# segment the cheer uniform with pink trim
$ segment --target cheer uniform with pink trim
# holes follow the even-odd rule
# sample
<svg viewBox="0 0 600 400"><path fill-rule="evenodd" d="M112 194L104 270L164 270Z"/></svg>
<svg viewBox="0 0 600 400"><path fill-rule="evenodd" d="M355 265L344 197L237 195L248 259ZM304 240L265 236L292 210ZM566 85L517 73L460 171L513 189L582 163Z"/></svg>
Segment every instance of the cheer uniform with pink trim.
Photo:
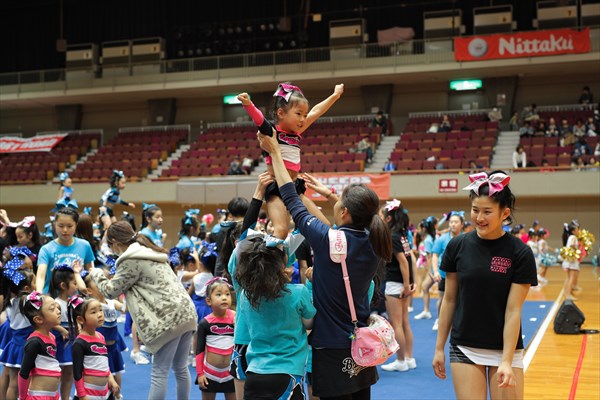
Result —
<svg viewBox="0 0 600 400"><path fill-rule="evenodd" d="M118 312L115 307L114 300L107 299L106 303L101 303L102 308L104 315L104 323L102 327L97 328L97 331L103 335L106 342L115 342L112 344L107 344L109 366L111 373L115 374L125 372L124 361L121 352L127 350L127 346L123 338L119 332L117 324Z"/></svg>
<svg viewBox="0 0 600 400"><path fill-rule="evenodd" d="M217 317L211 314L203 318L199 323L197 336L196 365L198 376L205 375L209 382L207 389L200 390L213 393L233 393L235 390L232 377L229 372L229 367L221 368L215 367L207 362L206 357L206 352L214 353L225 356L231 356L233 349L234 321L235 313L228 309L224 317Z"/></svg>
<svg viewBox="0 0 600 400"><path fill-rule="evenodd" d="M20 394L19 399L36 400L58 400L60 396L58 392L35 390L29 390L29 380L31 376L43 376L59 378L61 375L61 369L56 358L56 342L54 337L50 332L50 336L46 336L38 332L34 332L30 334L24 347L22 364L19 372L18 381L18 390Z"/></svg>
<svg viewBox="0 0 600 400"><path fill-rule="evenodd" d="M28 338L33 331L30 321L19 311L19 297L15 297L10 300L10 304L6 310L7 316L10 321L9 325L10 331L9 333L10 337L5 346L0 357L0 364L13 368L20 368L23 358L24 348Z"/></svg>
<svg viewBox="0 0 600 400"><path fill-rule="evenodd" d="M84 376L89 376L106 377L110 375L108 352L104 337L101 333L95 333L98 335L94 337L88 335L80 334L75 340L73 344L73 376L77 395L75 399L86 396L90 400L104 400L112 398L112 394L109 389L108 384L101 386L95 385L85 382Z"/></svg>

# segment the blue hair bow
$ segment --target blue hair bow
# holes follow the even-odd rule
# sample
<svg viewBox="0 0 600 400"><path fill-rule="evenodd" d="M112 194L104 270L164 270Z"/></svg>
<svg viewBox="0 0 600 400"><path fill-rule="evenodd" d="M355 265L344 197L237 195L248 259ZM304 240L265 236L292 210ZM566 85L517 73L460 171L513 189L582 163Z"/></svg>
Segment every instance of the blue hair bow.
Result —
<svg viewBox="0 0 600 400"><path fill-rule="evenodd" d="M281 249L286 246L286 242L285 241L271 235L264 235L263 239L264 243L265 241L266 247L278 247Z"/></svg>
<svg viewBox="0 0 600 400"><path fill-rule="evenodd" d="M107 267L110 267L109 274L111 275L115 275L116 271L116 259L115 259L112 257L107 257L104 263Z"/></svg>
<svg viewBox="0 0 600 400"><path fill-rule="evenodd" d="M11 269L15 270L20 268L24 265L24 261L17 257L6 262L5 267L7 269Z"/></svg>
<svg viewBox="0 0 600 400"><path fill-rule="evenodd" d="M73 271L73 267L65 263L62 263L55 266L54 265L54 269L59 270L68 270Z"/></svg>
<svg viewBox="0 0 600 400"><path fill-rule="evenodd" d="M120 170L113 170L113 175L117 176L121 178L124 178L125 176L124 172Z"/></svg>
<svg viewBox="0 0 600 400"><path fill-rule="evenodd" d="M2 272L4 276L18 286L19 285L21 281L25 279L25 277L22 273L18 271L18 268L15 268L11 266L11 261L7 262ZM21 262L21 266L23 264L22 260L18 260Z"/></svg>
<svg viewBox="0 0 600 400"><path fill-rule="evenodd" d="M200 213L200 209L188 209L185 213L186 217L187 217L184 223L184 224L188 225L192 225L192 218Z"/></svg>
<svg viewBox="0 0 600 400"><path fill-rule="evenodd" d="M52 224L51 222L44 224L45 231L44 235L48 238L53 238L54 235L52 229Z"/></svg>
<svg viewBox="0 0 600 400"><path fill-rule="evenodd" d="M83 212L83 213L88 215L91 216L92 214L92 207L84 207Z"/></svg>
<svg viewBox="0 0 600 400"><path fill-rule="evenodd" d="M33 255L33 254L30 249L25 246L20 247L14 246L9 248L9 251L12 257L14 258L20 255L21 255L29 257Z"/></svg>
<svg viewBox="0 0 600 400"><path fill-rule="evenodd" d="M435 217L434 216L431 216L427 217L425 221L427 222L425 223L432 223L432 221L433 221Z"/></svg>
<svg viewBox="0 0 600 400"><path fill-rule="evenodd" d="M175 267L181 265L180 252L179 248L175 247L174 247L169 250L169 256L168 254L169 262L170 264Z"/></svg>
<svg viewBox="0 0 600 400"><path fill-rule="evenodd" d="M208 258L213 256L216 257L218 256L217 246L217 242L209 243L205 241L202 241L202 250L203 252L201 258L201 260L205 265L208 260Z"/></svg>
<svg viewBox="0 0 600 400"><path fill-rule="evenodd" d="M55 208L51 211L56 211L61 209L67 207L71 208L75 210L78 210L78 205L75 199L74 199L67 201L66 199L62 199L58 201L57 201L55 205Z"/></svg>
<svg viewBox="0 0 600 400"><path fill-rule="evenodd" d="M464 210L462 211L451 211L448 217L457 216L463 219L464 221L465 216L465 212Z"/></svg>
<svg viewBox="0 0 600 400"><path fill-rule="evenodd" d="M59 174L59 181L61 181L61 182L67 179L68 177L69 179L69 174L67 172L63 172Z"/></svg>
<svg viewBox="0 0 600 400"><path fill-rule="evenodd" d="M89 272L85 269L83 269L80 273L80 277L83 279L85 279L89 274Z"/></svg>
<svg viewBox="0 0 600 400"><path fill-rule="evenodd" d="M150 208L152 207L156 207L156 204L149 204L142 202L142 207L143 211L145 211Z"/></svg>

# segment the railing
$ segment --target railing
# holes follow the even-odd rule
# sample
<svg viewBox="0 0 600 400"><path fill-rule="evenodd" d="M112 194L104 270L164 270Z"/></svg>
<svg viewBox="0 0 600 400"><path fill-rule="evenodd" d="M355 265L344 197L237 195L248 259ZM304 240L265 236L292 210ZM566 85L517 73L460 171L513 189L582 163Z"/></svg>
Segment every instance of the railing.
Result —
<svg viewBox="0 0 600 400"><path fill-rule="evenodd" d="M598 109L599 103L594 103L590 104L577 104L555 105L537 106L536 109L539 112L550 112L571 111L586 111L584 110L593 111L594 109Z"/></svg>
<svg viewBox="0 0 600 400"><path fill-rule="evenodd" d="M199 80L215 80L296 73L327 72L327 73L370 68L387 67L393 68L440 63L454 63L453 37L424 40L411 40L383 45L375 44L366 44L349 47L327 47L280 51L168 60L140 63L127 63L107 66L99 65L97 71L91 67L86 69L57 69L6 73L0 74L0 84L3 94L8 94L47 91L62 91L72 89L82 89L114 87L119 85L152 84L163 84ZM591 52L600 52L600 26L593 26L590 31L591 41Z"/></svg>
<svg viewBox="0 0 600 400"><path fill-rule="evenodd" d="M322 123L350 122L363 122L367 121L369 122L374 119L374 114L365 114L363 115L333 116L329 117L325 116L320 117L316 123L315 121L315 125ZM244 127L248 126L252 127L256 125L251 121L243 121L241 122L229 122L207 123L207 129L216 129L225 128Z"/></svg>
<svg viewBox="0 0 600 400"><path fill-rule="evenodd" d="M104 133L103 129L87 129L85 130L73 130L53 131L49 131L37 132L35 136L53 135L57 134L80 135L85 135L100 134L100 146L104 144Z"/></svg>
<svg viewBox="0 0 600 400"><path fill-rule="evenodd" d="M481 115L487 114L492 109L474 109L472 110L457 110L435 111L419 112L409 113L409 119L416 118L429 118L433 117L440 118L444 115L448 115L448 117L470 116Z"/></svg>

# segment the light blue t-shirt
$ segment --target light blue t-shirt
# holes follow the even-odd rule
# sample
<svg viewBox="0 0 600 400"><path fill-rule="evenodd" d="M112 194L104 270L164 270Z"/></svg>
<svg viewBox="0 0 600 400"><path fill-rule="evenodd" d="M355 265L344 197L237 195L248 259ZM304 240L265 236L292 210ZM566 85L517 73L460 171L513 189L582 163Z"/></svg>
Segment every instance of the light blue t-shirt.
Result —
<svg viewBox="0 0 600 400"><path fill-rule="evenodd" d="M176 247L181 250L188 248L194 247L194 245L190 238L186 236L181 236L180 239L177 244Z"/></svg>
<svg viewBox="0 0 600 400"><path fill-rule="evenodd" d="M433 249L434 243L434 239L431 235L427 235L427 236L423 242L424 249L427 254L431 254Z"/></svg>
<svg viewBox="0 0 600 400"><path fill-rule="evenodd" d="M235 315L235 320L234 324L235 328L234 333L234 344L246 345L250 343L250 337L246 320L246 314L243 313L238 309ZM236 251L234 250L231 255L229 260L227 269L232 279L232 285L235 291L236 299L236 304L240 305L241 297L241 289L238 282L235 278L235 275L237 263Z"/></svg>
<svg viewBox="0 0 600 400"><path fill-rule="evenodd" d="M163 247L162 234L162 230L154 231L148 228L150 227L145 227L139 232L149 238L154 244L160 247Z"/></svg>
<svg viewBox="0 0 600 400"><path fill-rule="evenodd" d="M438 269L441 277L445 279L446 277L446 273L440 269L444 252L449 242L452 238L450 232L446 232L437 238L434 243L433 247L432 252L438 255Z"/></svg>
<svg viewBox="0 0 600 400"><path fill-rule="evenodd" d="M93 262L95 258L93 251L89 243L85 240L73 237L74 241L72 245L66 246L59 244L57 240L53 240L45 245L41 248L38 257L38 264L46 264L47 266L45 281L43 292L45 294L49 292L49 287L52 271L55 265L65 263L72 266L75 261L79 261L83 266L88 263Z"/></svg>
<svg viewBox="0 0 600 400"><path fill-rule="evenodd" d="M315 316L316 310L312 303L308 289L304 285L292 284L287 284L286 288L290 292L283 292L281 297L267 301L263 300L256 309L252 307L244 294L240 296L239 312L246 314L247 321L253 321L247 326L251 340L247 351L248 371L260 374L273 374L280 373L304 376L308 353L308 344L306 331L301 318L310 319Z"/></svg>

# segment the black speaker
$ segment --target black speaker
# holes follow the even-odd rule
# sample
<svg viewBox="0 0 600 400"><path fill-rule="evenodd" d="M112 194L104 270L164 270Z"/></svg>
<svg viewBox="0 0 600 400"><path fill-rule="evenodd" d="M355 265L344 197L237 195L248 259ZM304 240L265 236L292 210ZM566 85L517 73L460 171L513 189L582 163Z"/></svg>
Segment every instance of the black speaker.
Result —
<svg viewBox="0 0 600 400"><path fill-rule="evenodd" d="M575 304L572 300L565 300L558 311L554 321L554 331L558 334L580 334L581 326L585 321L585 317L583 313Z"/></svg>

